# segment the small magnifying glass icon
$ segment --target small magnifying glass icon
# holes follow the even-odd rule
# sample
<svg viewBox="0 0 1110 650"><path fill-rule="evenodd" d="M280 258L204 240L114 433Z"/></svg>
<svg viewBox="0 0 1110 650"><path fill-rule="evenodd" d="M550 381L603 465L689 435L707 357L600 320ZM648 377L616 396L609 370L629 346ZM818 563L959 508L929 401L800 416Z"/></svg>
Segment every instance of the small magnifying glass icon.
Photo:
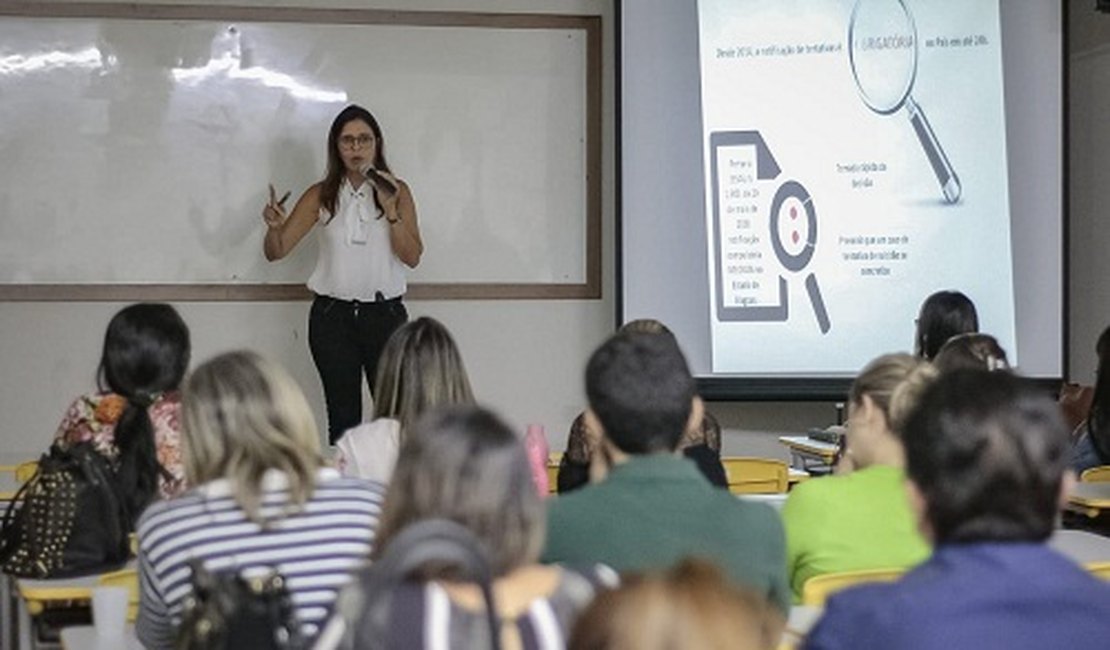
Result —
<svg viewBox="0 0 1110 650"><path fill-rule="evenodd" d="M816 212L810 196L804 187L796 181L790 180L780 186L773 199L770 210L770 240L775 253L782 266L791 272L801 272L813 258L817 236ZM804 281L820 330L824 334L829 331L831 324L815 275L810 272ZM785 237L789 242L784 242Z"/></svg>
<svg viewBox="0 0 1110 650"><path fill-rule="evenodd" d="M904 107L940 184L945 200L949 203L957 203L961 195L961 184L924 113L911 95L916 76L918 51L917 30L911 13L903 0L857 0L851 16L848 36L850 61L853 75L861 100L874 112L883 115L891 115Z"/></svg>

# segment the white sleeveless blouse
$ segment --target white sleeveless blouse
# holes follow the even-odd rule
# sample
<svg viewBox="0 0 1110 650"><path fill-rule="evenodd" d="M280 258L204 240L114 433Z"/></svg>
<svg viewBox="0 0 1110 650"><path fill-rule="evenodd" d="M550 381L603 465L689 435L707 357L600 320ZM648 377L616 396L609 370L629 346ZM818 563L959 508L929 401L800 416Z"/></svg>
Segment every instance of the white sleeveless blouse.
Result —
<svg viewBox="0 0 1110 650"><path fill-rule="evenodd" d="M392 250L389 237L390 224L374 203L372 185L365 181L356 190L345 177L339 190L335 217L328 222L329 214L321 207L316 227L319 249L316 267L308 281L308 288L315 293L345 300L373 301L378 290L388 299L403 295L407 289L406 268Z"/></svg>

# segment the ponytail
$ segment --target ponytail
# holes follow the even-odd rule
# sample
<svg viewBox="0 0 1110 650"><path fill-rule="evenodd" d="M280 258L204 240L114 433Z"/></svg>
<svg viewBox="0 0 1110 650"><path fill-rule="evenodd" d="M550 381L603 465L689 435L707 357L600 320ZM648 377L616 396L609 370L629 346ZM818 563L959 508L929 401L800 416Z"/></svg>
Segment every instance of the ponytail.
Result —
<svg viewBox="0 0 1110 650"><path fill-rule="evenodd" d="M127 405L116 425L114 439L120 453L117 480L129 519L133 524L157 494L159 477L167 471L158 462L153 426L149 414L149 408L154 400L150 394L141 393L127 397Z"/></svg>

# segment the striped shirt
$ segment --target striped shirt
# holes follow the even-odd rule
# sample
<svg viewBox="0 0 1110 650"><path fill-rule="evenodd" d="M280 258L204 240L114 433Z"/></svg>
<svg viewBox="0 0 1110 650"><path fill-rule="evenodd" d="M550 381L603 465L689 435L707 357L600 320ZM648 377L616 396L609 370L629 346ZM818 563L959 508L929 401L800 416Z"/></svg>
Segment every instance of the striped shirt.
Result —
<svg viewBox="0 0 1110 650"><path fill-rule="evenodd" d="M342 477L331 468L319 470L312 496L298 513L283 516L283 505L288 501L287 477L272 469L263 478L262 517L271 523L264 529L248 519L232 498L230 481L223 479L203 485L171 500L155 503L144 513L138 525L140 590L140 609L136 629L139 638L148 649L171 648L182 617L183 599L192 592L190 560L199 559L209 572L256 573L273 569L283 576L304 635L312 637L330 614L339 590L350 581L354 572L368 563L385 489L377 483Z"/></svg>

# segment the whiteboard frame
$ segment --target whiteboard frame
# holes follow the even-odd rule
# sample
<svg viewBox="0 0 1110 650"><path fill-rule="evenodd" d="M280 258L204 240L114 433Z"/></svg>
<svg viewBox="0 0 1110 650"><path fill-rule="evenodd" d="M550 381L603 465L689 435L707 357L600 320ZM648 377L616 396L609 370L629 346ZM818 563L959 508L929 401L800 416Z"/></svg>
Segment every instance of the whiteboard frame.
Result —
<svg viewBox="0 0 1110 650"><path fill-rule="evenodd" d="M188 20L479 28L581 30L585 33L586 53L586 146L585 277L582 283L410 283L406 297L415 300L450 300L601 299L601 295L602 49L601 17L596 15L414 11L374 9L336 9L194 5L141 5L129 3L45 3L0 1L0 16L46 18L99 18L159 21ZM47 301L127 301L150 300L173 301L306 301L313 296L304 284L285 283L0 283L0 302Z"/></svg>

